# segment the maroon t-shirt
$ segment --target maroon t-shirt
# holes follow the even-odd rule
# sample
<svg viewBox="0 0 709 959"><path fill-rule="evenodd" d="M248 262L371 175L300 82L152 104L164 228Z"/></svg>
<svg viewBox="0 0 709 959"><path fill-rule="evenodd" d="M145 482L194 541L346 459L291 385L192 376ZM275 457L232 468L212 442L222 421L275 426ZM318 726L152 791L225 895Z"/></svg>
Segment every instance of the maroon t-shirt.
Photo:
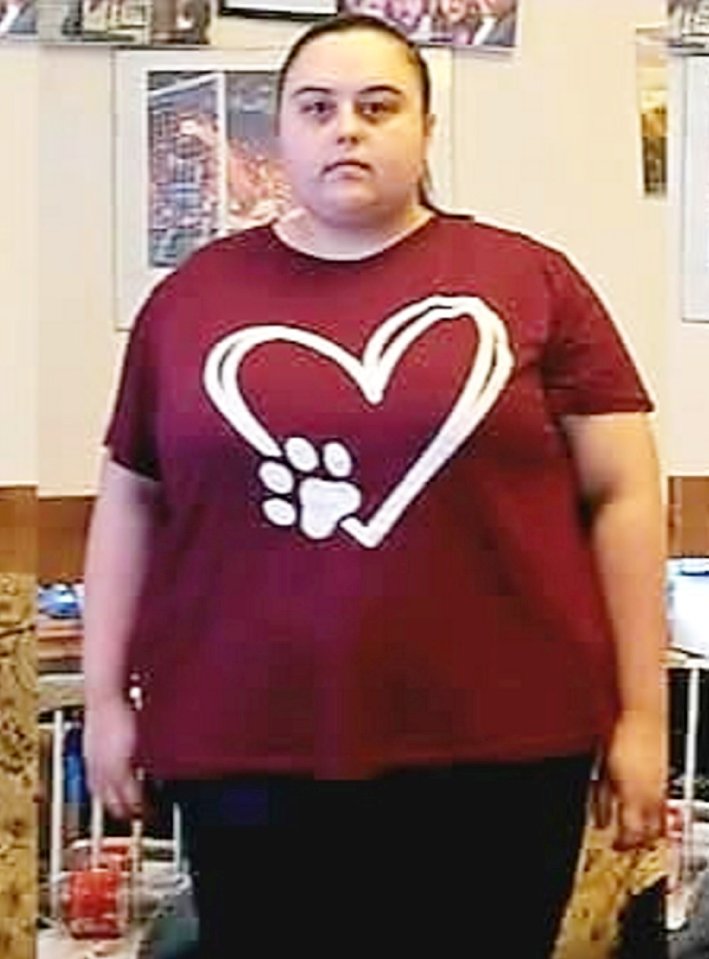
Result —
<svg viewBox="0 0 709 959"><path fill-rule="evenodd" d="M608 731L616 708L612 642L596 579L584 516L559 420L562 415L650 410L651 404L604 307L564 256L523 236L441 214L392 247L357 261L329 261L291 250L266 226L213 243L196 254L157 288L135 322L107 442L116 461L161 483L160 523L131 643L130 664L143 686L138 759L155 775L180 778L255 771L312 773L319 777L365 777L387 768L480 759L509 760L565 754L594 747Z"/></svg>

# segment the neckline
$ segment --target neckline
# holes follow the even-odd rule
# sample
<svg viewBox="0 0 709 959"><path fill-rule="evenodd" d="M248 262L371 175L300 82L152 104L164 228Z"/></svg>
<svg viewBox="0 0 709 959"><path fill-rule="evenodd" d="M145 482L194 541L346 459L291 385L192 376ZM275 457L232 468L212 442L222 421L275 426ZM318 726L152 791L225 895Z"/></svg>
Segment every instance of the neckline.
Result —
<svg viewBox="0 0 709 959"><path fill-rule="evenodd" d="M356 257L328 257L305 250L286 242L276 231L274 221L266 225L267 236L272 244L291 256L322 265L337 267L352 267L371 262L417 242L442 221L444 215L435 209L429 218L408 232L394 239L389 243L380 248Z"/></svg>

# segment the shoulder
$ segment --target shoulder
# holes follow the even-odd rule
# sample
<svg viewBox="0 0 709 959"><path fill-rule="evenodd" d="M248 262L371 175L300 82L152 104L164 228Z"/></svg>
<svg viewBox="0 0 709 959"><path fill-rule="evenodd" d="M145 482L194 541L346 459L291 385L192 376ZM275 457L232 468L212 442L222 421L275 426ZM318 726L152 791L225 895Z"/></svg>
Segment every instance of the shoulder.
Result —
<svg viewBox="0 0 709 959"><path fill-rule="evenodd" d="M199 248L186 259L171 275L173 282L201 279L206 275L222 271L226 268L232 271L243 265L247 267L255 259L261 260L272 248L270 226L255 226L212 241Z"/></svg>
<svg viewBox="0 0 709 959"><path fill-rule="evenodd" d="M573 277L580 276L567 255L558 248L525 232L512 228L495 225L464 215L445 215L444 226L450 246L461 256L466 258L479 275L496 279L504 283L529 283L553 296Z"/></svg>
<svg viewBox="0 0 709 959"><path fill-rule="evenodd" d="M491 255L519 256L528 261L534 261L541 264L547 261L554 262L565 259L564 254L557 248L525 232L509 227L500 226L478 219L471 215L446 213L440 215L444 230L462 241L467 238L469 242L474 243L479 252Z"/></svg>
<svg viewBox="0 0 709 959"><path fill-rule="evenodd" d="M257 226L209 242L199 248L155 285L145 305L153 311L158 310L165 304L174 304L175 300L194 302L196 298L202 299L218 294L222 284L251 276L255 267L266 260L272 247L270 240L270 228L266 226Z"/></svg>
<svg viewBox="0 0 709 959"><path fill-rule="evenodd" d="M541 268L551 265L555 265L566 260L565 255L558 249L528 233L507 227L503 227L475 220L474 225L477 235L477 242L482 250L491 254L520 257L524 263L533 263Z"/></svg>

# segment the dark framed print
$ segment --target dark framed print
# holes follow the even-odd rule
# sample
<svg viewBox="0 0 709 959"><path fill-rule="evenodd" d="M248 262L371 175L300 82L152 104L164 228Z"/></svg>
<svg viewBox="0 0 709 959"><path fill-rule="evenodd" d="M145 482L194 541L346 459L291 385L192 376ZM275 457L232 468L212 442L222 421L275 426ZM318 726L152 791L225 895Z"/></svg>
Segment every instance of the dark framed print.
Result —
<svg viewBox="0 0 709 959"><path fill-rule="evenodd" d="M276 0L218 0L218 12L220 16L237 16L299 20L310 20L333 15L337 12L337 0L291 0L287 3L280 3Z"/></svg>

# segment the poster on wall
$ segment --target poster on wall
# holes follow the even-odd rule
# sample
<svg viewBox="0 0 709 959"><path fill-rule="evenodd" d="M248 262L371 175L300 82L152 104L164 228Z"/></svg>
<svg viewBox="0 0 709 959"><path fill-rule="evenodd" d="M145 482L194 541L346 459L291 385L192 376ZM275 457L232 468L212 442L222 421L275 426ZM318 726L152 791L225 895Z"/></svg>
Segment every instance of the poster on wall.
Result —
<svg viewBox="0 0 709 959"><path fill-rule="evenodd" d="M283 58L283 50L255 49L240 51L145 51L119 50L114 53L115 117L115 325L120 329L130 328L138 309L156 283L207 242L270 221L292 209L294 204L278 155L273 122L277 66ZM449 51L433 50L424 52L433 76L436 133L431 158L432 198L442 205L450 203L451 175L449 112L451 69Z"/></svg>
<svg viewBox="0 0 709 959"><path fill-rule="evenodd" d="M665 196L667 192L667 129L668 107L668 64L665 41L664 29L660 27L647 27L636 30L637 89L641 148L642 177L643 191L646 196Z"/></svg>
<svg viewBox="0 0 709 959"><path fill-rule="evenodd" d="M339 0L339 9L344 12L361 13L381 18L391 23L417 43L489 50L511 50L517 44L518 0Z"/></svg>
<svg viewBox="0 0 709 959"><path fill-rule="evenodd" d="M192 46L207 44L211 13L210 0L38 0L38 34L42 43L89 43L115 45L188 44Z"/></svg>
<svg viewBox="0 0 709 959"><path fill-rule="evenodd" d="M275 87L275 72L255 68L248 71L187 71L155 70L148 73L148 168L149 190L148 223L148 261L150 268L173 268L198 247L220 235L264 223L286 212L291 202L287 185L274 150L271 119Z"/></svg>
<svg viewBox="0 0 709 959"><path fill-rule="evenodd" d="M0 39L8 39L37 36L37 0L0 0Z"/></svg>
<svg viewBox="0 0 709 959"><path fill-rule="evenodd" d="M682 236L682 317L684 321L709 323L709 57L689 57L682 60L683 82L683 116L679 134L681 145L677 153L682 153L681 184Z"/></svg>
<svg viewBox="0 0 709 959"><path fill-rule="evenodd" d="M334 15L337 9L335 0L293 0L287 3L280 3L276 0L219 0L218 7L219 14L223 16L237 15L242 16L290 19L310 19Z"/></svg>
<svg viewBox="0 0 709 959"><path fill-rule="evenodd" d="M709 50L709 0L667 0L668 31L668 38L671 45L681 47L685 46L690 48L705 47Z"/></svg>

